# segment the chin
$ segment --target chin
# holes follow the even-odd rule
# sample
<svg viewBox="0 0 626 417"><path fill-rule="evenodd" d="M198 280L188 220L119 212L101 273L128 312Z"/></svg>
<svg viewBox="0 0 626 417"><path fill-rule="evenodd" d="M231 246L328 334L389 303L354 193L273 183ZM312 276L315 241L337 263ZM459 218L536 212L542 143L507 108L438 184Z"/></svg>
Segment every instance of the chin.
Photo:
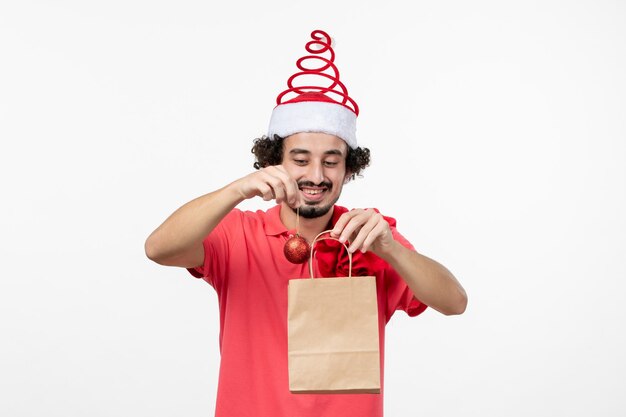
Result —
<svg viewBox="0 0 626 417"><path fill-rule="evenodd" d="M329 206L306 206L300 207L299 211L299 215L304 218L308 218L309 219L321 217L328 213L333 206L331 205Z"/></svg>
<svg viewBox="0 0 626 417"><path fill-rule="evenodd" d="M336 200L331 203L327 205L318 205L316 202L311 205L305 204L299 208L299 215L303 218L311 219L321 217L325 215L332 209L337 200ZM294 212L298 213L298 209L292 208Z"/></svg>

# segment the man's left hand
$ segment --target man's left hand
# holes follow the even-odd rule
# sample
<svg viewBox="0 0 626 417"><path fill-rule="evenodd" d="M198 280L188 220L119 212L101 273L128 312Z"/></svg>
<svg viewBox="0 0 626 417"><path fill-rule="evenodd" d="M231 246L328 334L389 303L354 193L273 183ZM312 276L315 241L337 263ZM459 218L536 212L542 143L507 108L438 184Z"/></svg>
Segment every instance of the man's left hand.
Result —
<svg viewBox="0 0 626 417"><path fill-rule="evenodd" d="M363 253L370 249L377 255L382 257L391 250L395 241L388 223L381 214L372 209L354 209L340 216L331 233L331 237L337 238L344 244L348 239L351 243L348 249L352 254L360 249Z"/></svg>

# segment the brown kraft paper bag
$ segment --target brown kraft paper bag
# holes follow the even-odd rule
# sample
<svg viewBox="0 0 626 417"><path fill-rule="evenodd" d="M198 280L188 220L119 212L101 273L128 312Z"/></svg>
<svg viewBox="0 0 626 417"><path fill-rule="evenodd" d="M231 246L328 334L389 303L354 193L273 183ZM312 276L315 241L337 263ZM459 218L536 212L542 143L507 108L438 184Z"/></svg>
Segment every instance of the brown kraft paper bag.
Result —
<svg viewBox="0 0 626 417"><path fill-rule="evenodd" d="M316 237L311 246L311 253L309 261L310 278L290 280L288 286L288 352L289 388L292 393L380 393L380 363L377 298L375 276L352 277L352 258L350 253L349 277L313 278L313 251L316 241L326 239L336 239L328 237L320 238L327 230Z"/></svg>

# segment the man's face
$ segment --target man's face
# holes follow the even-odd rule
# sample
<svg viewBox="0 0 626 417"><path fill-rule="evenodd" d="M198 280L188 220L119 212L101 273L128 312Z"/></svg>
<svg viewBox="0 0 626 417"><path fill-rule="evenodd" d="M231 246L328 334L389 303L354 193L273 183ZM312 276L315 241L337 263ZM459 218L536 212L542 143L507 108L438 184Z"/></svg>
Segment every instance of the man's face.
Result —
<svg viewBox="0 0 626 417"><path fill-rule="evenodd" d="M298 184L303 203L299 210L299 214L305 218L316 218L328 213L338 199L347 176L346 167L347 144L340 138L329 134L304 132L292 135L286 138L283 143L283 159L282 164L289 174Z"/></svg>

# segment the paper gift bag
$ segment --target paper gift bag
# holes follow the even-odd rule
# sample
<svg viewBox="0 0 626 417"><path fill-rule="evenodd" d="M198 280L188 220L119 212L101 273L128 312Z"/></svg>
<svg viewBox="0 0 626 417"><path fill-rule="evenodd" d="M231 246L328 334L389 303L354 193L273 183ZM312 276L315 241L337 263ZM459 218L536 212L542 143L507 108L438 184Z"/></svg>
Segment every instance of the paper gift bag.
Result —
<svg viewBox="0 0 626 417"><path fill-rule="evenodd" d="M320 238L325 231L316 237L312 244L309 262L310 278L290 280L288 286L288 352L289 388L292 393L380 393L380 363L377 298L375 276L352 277L352 257L349 253L349 277L314 278L312 265L314 253L314 246L317 241L325 239L336 239L328 237Z"/></svg>

